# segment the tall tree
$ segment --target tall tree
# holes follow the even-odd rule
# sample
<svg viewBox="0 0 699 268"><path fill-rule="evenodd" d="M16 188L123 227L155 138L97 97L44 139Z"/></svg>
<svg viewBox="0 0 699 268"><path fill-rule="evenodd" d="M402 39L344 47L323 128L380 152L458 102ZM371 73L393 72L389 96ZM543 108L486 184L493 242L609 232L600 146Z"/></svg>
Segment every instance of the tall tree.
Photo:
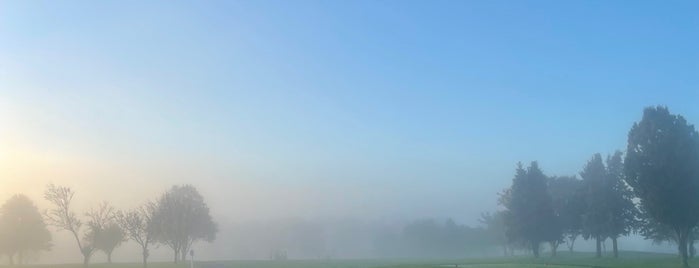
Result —
<svg viewBox="0 0 699 268"><path fill-rule="evenodd" d="M678 249L684 267L689 267L687 246L690 233L699 221L699 133L680 115L671 114L667 108L661 106L645 108L641 121L634 124L629 133L627 151L625 162L626 181L640 200L640 204L644 211L654 220L671 228L678 240Z"/></svg>
<svg viewBox="0 0 699 268"><path fill-rule="evenodd" d="M582 181L578 180L575 176L559 176L550 178L548 187L552 200L552 206L556 217L566 241L569 251L572 252L577 237L580 236L582 229L582 215L584 211L584 203L580 194L582 187Z"/></svg>
<svg viewBox="0 0 699 268"><path fill-rule="evenodd" d="M606 200L609 195L607 185L607 171L600 154L595 154L586 164L580 174L583 181L583 199L585 203L585 211L582 216L583 230L583 237L586 239L594 239L596 246L596 257L601 257L602 250L601 245L608 234L610 218L610 211L609 206Z"/></svg>
<svg viewBox="0 0 699 268"><path fill-rule="evenodd" d="M541 242L552 241L555 239L560 239L561 235L556 223L550 197L547 188L547 178L541 170L536 162L532 162L529 167L525 170L519 162L509 195L508 201L504 202L509 212L506 221L508 228L508 238L512 241L518 241L527 244L531 249L534 256L538 257Z"/></svg>
<svg viewBox="0 0 699 268"><path fill-rule="evenodd" d="M606 202L608 205L610 218L607 232L613 243L613 254L615 258L618 257L618 244L617 239L621 236L628 235L636 224L636 219L638 212L635 205L632 200L633 194L625 181L624 167L623 162L622 152L617 151L612 155L607 157L606 165L607 173L607 193Z"/></svg>
<svg viewBox="0 0 699 268"><path fill-rule="evenodd" d="M25 253L47 250L51 249L51 235L42 217L34 203L26 195L15 195L5 202L0 209L0 248L7 255L11 266L15 256L17 256L17 264L23 264Z"/></svg>
<svg viewBox="0 0 699 268"><path fill-rule="evenodd" d="M149 202L144 205L136 209L131 210L124 213L119 213L118 217L120 225L130 239L136 242L141 247L143 267L147 268L147 260L149 256L149 246L155 242L155 231L153 217L155 210L155 203Z"/></svg>
<svg viewBox="0 0 699 268"><path fill-rule="evenodd" d="M47 189L44 194L44 198L54 206L52 209L46 211L45 217L48 224L55 227L60 230L68 231L72 234L83 257L83 266L87 267L91 257L95 249L93 243L86 237L90 236L82 233L83 222L82 222L71 209L71 205L74 195L74 193L69 187L57 186L53 184L49 184ZM81 233L84 238L81 239Z"/></svg>
<svg viewBox="0 0 699 268"><path fill-rule="evenodd" d="M90 220L88 222L89 231L88 234L89 239L93 242L94 248L105 253L107 256L108 263L112 263L112 253L125 239L125 235L123 231L116 221L116 209L107 202L102 202L97 208L93 208L86 214Z"/></svg>
<svg viewBox="0 0 699 268"><path fill-rule="evenodd" d="M174 186L168 191L161 196L157 203L157 207L154 214L155 225L154 226L157 235L157 240L171 248L174 252L174 261L175 263L180 259L184 261L193 243L200 240L210 242L214 240L217 232L217 227L210 214L209 209L200 193L192 185L184 185L182 186Z"/></svg>

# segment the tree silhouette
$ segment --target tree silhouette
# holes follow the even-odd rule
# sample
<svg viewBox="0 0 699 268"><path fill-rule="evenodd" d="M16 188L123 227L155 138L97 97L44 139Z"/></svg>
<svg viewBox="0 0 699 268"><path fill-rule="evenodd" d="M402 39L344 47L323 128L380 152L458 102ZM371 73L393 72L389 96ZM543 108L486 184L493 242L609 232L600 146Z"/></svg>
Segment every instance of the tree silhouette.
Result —
<svg viewBox="0 0 699 268"><path fill-rule="evenodd" d="M112 262L111 256L115 248L116 248L125 240L125 236L124 232L118 224L116 220L116 211L113 206L106 202L102 202L96 209L92 209L86 214L90 220L88 222L89 229L88 236L88 240L92 241L95 249L102 251L107 255L108 263Z"/></svg>
<svg viewBox="0 0 699 268"><path fill-rule="evenodd" d="M553 209L557 219L557 223L559 224L564 236L570 252L572 252L577 237L580 236L582 229L582 215L584 211L584 203L581 195L582 181L573 176L558 176L550 178L548 188L551 195Z"/></svg>
<svg viewBox="0 0 699 268"><path fill-rule="evenodd" d="M684 267L689 267L687 245L689 236L699 220L699 135L693 125L688 124L682 116L671 114L666 107L650 107L645 109L641 121L634 124L628 135L628 143L625 164L626 181L640 200L640 205L647 215L660 224L670 227L677 237L678 243L678 249Z"/></svg>
<svg viewBox="0 0 699 268"><path fill-rule="evenodd" d="M22 264L26 253L48 250L51 248L51 235L42 217L34 203L26 195L15 195L5 202L0 209L0 247L3 253L7 255L11 266L13 264L14 256L17 256L17 264Z"/></svg>
<svg viewBox="0 0 699 268"><path fill-rule="evenodd" d="M154 214L156 209L155 204L151 202L147 202L146 204L136 209L131 210L124 213L119 213L118 215L119 223L122 228L130 239L136 242L141 247L142 255L143 267L147 268L147 260L149 256L149 245L155 242Z"/></svg>
<svg viewBox="0 0 699 268"><path fill-rule="evenodd" d="M530 247L535 257L539 256L540 245L542 242L559 240L562 235L555 218L550 196L547 189L547 178L541 170L536 162L532 162L529 167L525 170L519 162L514 179L506 201L503 202L509 212L506 217L507 231L508 238L512 241L518 241L527 245Z"/></svg>
<svg viewBox="0 0 699 268"><path fill-rule="evenodd" d="M209 209L200 193L192 185L184 185L182 186L174 186L168 191L161 196L157 203L157 207L153 216L155 222L154 226L158 241L168 246L173 250L175 263L180 259L184 261L191 246L195 242L201 240L209 242L213 241L217 232L217 226L213 221L209 212Z"/></svg>
<svg viewBox="0 0 699 268"><path fill-rule="evenodd" d="M95 249L91 240L85 239L89 235L85 234L83 240L80 238L83 225L82 221L78 219L76 215L71 208L71 203L74 196L74 193L69 187L57 186L53 184L49 184L44 194L44 198L52 204L55 207L46 211L45 217L48 224L55 227L60 230L65 230L71 232L83 257L83 266L87 267L91 257Z"/></svg>

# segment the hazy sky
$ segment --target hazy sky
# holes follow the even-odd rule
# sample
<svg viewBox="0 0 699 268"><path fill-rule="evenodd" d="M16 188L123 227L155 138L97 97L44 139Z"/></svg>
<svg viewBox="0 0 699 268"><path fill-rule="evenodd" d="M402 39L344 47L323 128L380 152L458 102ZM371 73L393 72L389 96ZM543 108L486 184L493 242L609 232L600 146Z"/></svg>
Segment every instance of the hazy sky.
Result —
<svg viewBox="0 0 699 268"><path fill-rule="evenodd" d="M548 175L576 174L593 153L625 148L626 134L645 106L661 104L699 124L699 2L593 1L227 1L44 1L1 1L0 10L0 200L20 191L39 201L45 185L50 182L75 187L82 208L104 199L127 208L157 195L173 184L192 183L203 192L219 222L284 217L323 218L410 219L422 217L451 217L472 224L480 212L496 209L496 193L510 184L516 162L538 160Z"/></svg>

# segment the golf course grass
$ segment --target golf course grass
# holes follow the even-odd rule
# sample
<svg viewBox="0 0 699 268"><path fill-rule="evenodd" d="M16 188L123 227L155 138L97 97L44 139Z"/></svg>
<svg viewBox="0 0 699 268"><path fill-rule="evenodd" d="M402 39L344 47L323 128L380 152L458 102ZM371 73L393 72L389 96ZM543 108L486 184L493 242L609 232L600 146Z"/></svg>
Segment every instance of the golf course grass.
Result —
<svg viewBox="0 0 699 268"><path fill-rule="evenodd" d="M259 260L211 261L194 263L196 268L378 268L506 268L633 268L649 268L653 267L670 268L681 268L680 260L676 255L668 254L633 252L621 252L619 258L606 257L596 259L592 253L576 253L572 254L562 253L555 257L543 256L536 259L530 256L523 256L503 258L482 258L439 260L400 259L392 260L298 260L276 261ZM120 263L108 264L96 263L89 266L93 268L139 268L143 266L139 263ZM22 268L82 268L80 264L61 264L59 265L27 265ZM148 268L189 268L189 264L157 263L150 263ZM690 260L691 267L699 267L699 260Z"/></svg>

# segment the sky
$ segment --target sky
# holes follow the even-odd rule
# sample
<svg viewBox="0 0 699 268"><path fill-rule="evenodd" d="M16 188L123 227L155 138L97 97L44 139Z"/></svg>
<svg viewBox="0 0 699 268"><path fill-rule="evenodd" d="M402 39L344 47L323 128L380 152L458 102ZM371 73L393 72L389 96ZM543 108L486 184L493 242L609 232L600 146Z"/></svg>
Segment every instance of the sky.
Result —
<svg viewBox="0 0 699 268"><path fill-rule="evenodd" d="M607 154L626 147L626 133L648 105L665 105L694 123L699 122L699 31L698 2L685 1L310 1L2 1L0 9L0 200L24 192L43 207L42 194L48 182L74 187L79 210L106 199L119 207L132 207L153 198L175 184L192 183L202 192L219 222L274 219L295 217L309 219L355 218L388 221L430 217L451 218L473 225L481 212L497 210L496 194L510 184L517 162L537 161L548 175L576 175L593 153Z"/></svg>

